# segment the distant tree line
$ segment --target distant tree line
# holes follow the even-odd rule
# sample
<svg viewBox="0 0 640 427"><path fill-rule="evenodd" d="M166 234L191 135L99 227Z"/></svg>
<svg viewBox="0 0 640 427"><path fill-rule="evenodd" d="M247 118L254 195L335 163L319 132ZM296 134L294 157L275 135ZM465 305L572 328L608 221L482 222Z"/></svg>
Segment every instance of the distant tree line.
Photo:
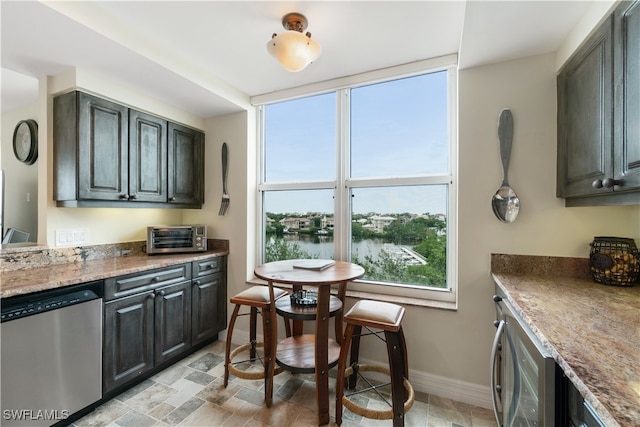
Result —
<svg viewBox="0 0 640 427"><path fill-rule="evenodd" d="M361 215L353 215L352 230L352 237L354 241L377 238L391 244L409 247L426 259L426 265L408 265L382 250L376 259L368 255L360 259L357 254L353 254L352 262L361 265L366 271L364 278L368 280L446 288L446 223L437 216L427 215L418 217L408 214L389 215L397 219L384 228L383 232L377 232L363 225L358 219L370 217L375 214ZM269 238L269 235L282 236L285 228L279 221L284 218L297 216L290 214L274 214L267 214L273 221L266 231L265 262L287 259L306 258L314 258L297 244L280 238ZM321 219L318 215L318 223L313 225L319 228Z"/></svg>

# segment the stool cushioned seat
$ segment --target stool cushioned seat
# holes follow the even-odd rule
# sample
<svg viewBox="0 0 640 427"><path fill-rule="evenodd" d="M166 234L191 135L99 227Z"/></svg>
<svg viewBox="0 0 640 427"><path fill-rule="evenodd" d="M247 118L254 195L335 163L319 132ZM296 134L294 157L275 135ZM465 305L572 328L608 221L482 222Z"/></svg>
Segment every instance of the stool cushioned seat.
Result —
<svg viewBox="0 0 640 427"><path fill-rule="evenodd" d="M229 300L233 304L250 305L259 304L270 304L269 288L265 286L254 286L243 291L234 296ZM278 299L287 293L284 289L274 288L274 298Z"/></svg>
<svg viewBox="0 0 640 427"><path fill-rule="evenodd" d="M354 305L344 317L346 321L355 324L359 324L363 326L369 326L385 330L397 331L400 326L405 311L404 307L394 304L383 302L367 300L360 300Z"/></svg>

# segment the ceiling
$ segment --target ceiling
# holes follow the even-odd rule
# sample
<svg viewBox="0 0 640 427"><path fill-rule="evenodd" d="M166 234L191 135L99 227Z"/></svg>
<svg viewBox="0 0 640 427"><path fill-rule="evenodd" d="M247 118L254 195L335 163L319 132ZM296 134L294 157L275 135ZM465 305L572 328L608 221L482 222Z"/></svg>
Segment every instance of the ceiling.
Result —
<svg viewBox="0 0 640 427"><path fill-rule="evenodd" d="M203 118L240 111L252 96L458 52L460 68L465 68L556 51L589 6L590 1L351 1L96 1L46 2L1 0L0 5L2 85L1 107L4 111L35 101L37 97L37 78L55 75L74 67L86 70ZM298 74L286 71L266 52L266 45L273 32L282 32L281 18L288 12L302 12L309 20L308 30L324 49L319 59Z"/></svg>

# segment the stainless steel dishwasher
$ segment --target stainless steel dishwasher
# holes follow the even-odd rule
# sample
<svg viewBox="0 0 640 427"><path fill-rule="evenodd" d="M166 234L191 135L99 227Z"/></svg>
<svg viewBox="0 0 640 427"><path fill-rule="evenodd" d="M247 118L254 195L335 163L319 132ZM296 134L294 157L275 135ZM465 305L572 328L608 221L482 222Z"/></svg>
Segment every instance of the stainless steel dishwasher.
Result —
<svg viewBox="0 0 640 427"><path fill-rule="evenodd" d="M2 426L49 426L66 420L74 413L101 399L102 321L102 281L89 283L2 300L0 331L1 347L1 388Z"/></svg>

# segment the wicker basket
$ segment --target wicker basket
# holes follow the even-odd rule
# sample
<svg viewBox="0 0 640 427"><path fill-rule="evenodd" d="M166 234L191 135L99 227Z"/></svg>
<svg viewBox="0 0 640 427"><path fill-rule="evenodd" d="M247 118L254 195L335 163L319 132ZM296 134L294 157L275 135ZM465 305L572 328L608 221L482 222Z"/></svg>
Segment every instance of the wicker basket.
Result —
<svg viewBox="0 0 640 427"><path fill-rule="evenodd" d="M637 248L633 239L616 237L595 237L591 245L589 264L591 273L594 281L601 284L623 286L632 286L638 279L640 275L640 262Z"/></svg>

